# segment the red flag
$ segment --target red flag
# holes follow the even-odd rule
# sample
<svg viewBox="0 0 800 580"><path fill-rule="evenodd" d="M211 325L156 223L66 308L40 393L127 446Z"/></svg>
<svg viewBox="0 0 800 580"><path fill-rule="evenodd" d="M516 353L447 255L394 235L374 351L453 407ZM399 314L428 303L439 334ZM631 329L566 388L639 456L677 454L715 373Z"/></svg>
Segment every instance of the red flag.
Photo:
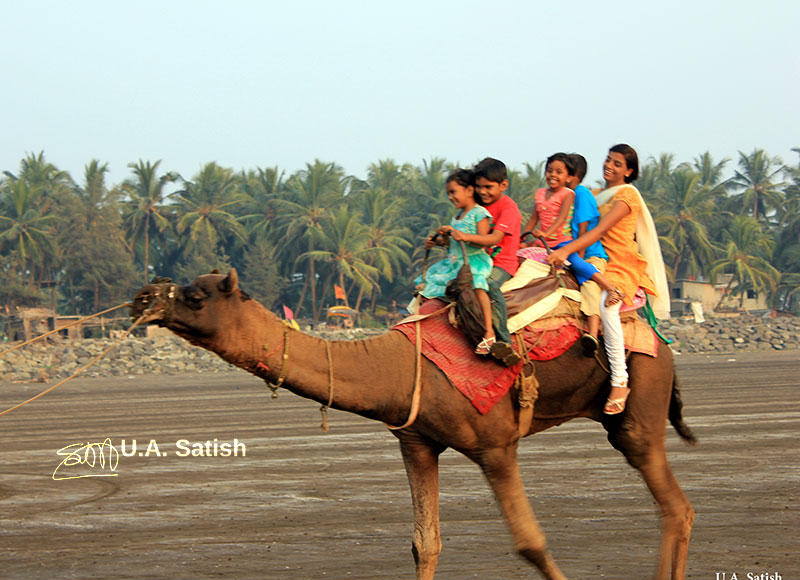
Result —
<svg viewBox="0 0 800 580"><path fill-rule="evenodd" d="M293 320L295 318L291 309L284 305L283 307L285 319L289 320Z"/></svg>
<svg viewBox="0 0 800 580"><path fill-rule="evenodd" d="M336 299L340 299L345 301L347 300L346 295L344 289L334 284L335 296Z"/></svg>

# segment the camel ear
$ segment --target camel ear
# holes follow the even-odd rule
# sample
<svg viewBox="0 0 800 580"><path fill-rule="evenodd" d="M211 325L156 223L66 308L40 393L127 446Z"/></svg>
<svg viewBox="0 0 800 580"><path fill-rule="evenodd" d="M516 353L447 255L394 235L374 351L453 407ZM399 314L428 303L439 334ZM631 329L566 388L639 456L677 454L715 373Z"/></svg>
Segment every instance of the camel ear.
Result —
<svg viewBox="0 0 800 580"><path fill-rule="evenodd" d="M209 273L212 274L218 274L220 273L219 269L215 268Z"/></svg>
<svg viewBox="0 0 800 580"><path fill-rule="evenodd" d="M236 268L232 268L229 273L227 277L221 281L218 285L218 289L223 293L230 294L234 292L238 289L238 275L235 269Z"/></svg>

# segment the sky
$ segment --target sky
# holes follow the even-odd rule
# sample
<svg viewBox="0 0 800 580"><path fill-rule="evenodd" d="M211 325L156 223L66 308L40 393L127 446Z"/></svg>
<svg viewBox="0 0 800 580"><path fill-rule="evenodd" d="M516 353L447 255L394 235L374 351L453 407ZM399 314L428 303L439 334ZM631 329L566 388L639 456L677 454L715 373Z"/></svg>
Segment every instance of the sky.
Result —
<svg viewBox="0 0 800 580"><path fill-rule="evenodd" d="M793 165L800 159L791 149L800 146L800 43L797 39L800 3L786 0L709 0L619 3L584 0L542 3L525 0L283 1L140 0L136 2L30 0L4 3L0 47L0 170L16 172L25 154L43 151L46 159L81 183L85 165L95 158L109 165L109 185L130 177L129 162L162 160L160 168L190 179L211 160L237 171L276 166L290 174L317 160L337 163L348 173L364 179L370 164L385 159L417 165L434 156L467 166L489 155L503 160L513 170L558 151L581 152L589 161L588 181L597 181L608 146L625 141L637 149L642 160L668 152L685 162L709 150L715 159L730 158L732 170L740 154L759 147Z"/></svg>

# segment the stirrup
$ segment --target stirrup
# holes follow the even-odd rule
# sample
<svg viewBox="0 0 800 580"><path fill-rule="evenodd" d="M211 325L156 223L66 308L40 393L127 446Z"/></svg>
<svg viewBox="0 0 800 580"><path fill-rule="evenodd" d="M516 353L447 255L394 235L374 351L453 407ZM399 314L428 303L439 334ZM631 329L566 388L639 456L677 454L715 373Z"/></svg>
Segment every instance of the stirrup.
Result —
<svg viewBox="0 0 800 580"><path fill-rule="evenodd" d="M580 341L581 346L583 350L583 355L588 358L593 358L595 354L598 349L599 343L597 338L590 334L586 333L581 336Z"/></svg>

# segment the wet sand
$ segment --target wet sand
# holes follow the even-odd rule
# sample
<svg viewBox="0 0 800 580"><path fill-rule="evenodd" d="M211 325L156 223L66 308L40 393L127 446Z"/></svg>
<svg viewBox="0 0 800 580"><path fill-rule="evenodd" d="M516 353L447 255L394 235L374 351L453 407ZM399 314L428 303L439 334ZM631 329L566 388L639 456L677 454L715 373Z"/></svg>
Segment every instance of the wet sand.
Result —
<svg viewBox="0 0 800 580"><path fill-rule="evenodd" d="M410 547L413 520L406 478L396 440L381 424L332 410L329 434L320 433L318 405L283 391L275 401L262 382L246 374L234 373L76 380L0 420L3 459L0 474L0 577L7 579L66 578L122 578L413 579L415 572ZM779 573L784 580L800 577L799 447L800 415L800 351L677 356L687 421L701 441L697 447L686 446L670 428L668 435L669 458L677 477L697 512L686 578L720 580L716 572L739 576ZM659 519L655 505L640 478L606 442L602 428L588 420L578 420L526 439L520 446L520 461L526 486L554 557L569 578L649 578L653 570L659 543ZM510 537L478 468L450 450L441 461L441 515L443 546L437 580L538 578L538 573L514 554ZM57 451L71 444L100 443L107 437L119 452L123 438L130 457L119 455L116 469L61 466L56 477L91 473L103 476L53 480L53 473L64 458ZM44 389L44 384L0 383L0 407L6 408ZM179 457L178 440L197 443L213 455ZM221 443L239 441L237 456L222 456Z"/></svg>

